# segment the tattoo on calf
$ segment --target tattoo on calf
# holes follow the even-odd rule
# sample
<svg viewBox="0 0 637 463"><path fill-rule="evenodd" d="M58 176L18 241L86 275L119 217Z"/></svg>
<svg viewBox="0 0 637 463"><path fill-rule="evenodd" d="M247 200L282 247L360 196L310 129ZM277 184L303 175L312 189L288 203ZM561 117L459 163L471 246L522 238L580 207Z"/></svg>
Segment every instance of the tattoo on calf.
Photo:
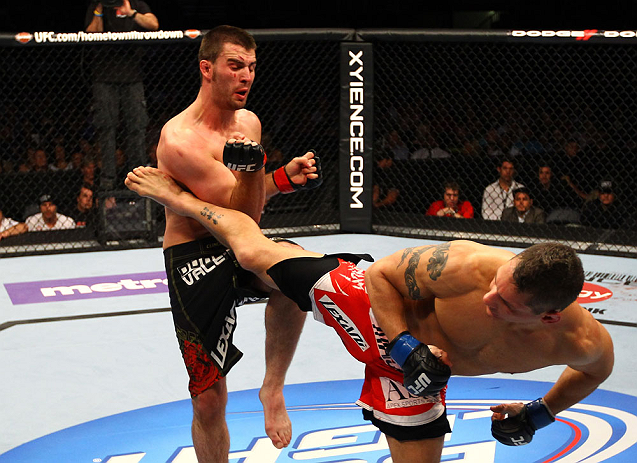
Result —
<svg viewBox="0 0 637 463"><path fill-rule="evenodd" d="M206 218L207 220L212 221L216 226L218 223L217 219L223 216L211 210L206 207L205 207L200 211L200 215Z"/></svg>
<svg viewBox="0 0 637 463"><path fill-rule="evenodd" d="M405 271L405 283L410 299L417 300L422 298L415 274L417 268L420 261L420 255L431 248L435 248L427 266L430 278L435 281L441 274L446 265L448 257L448 251L451 243L445 243L438 245L432 245L424 246L415 251L411 248L406 249L403 253L399 266L403 263L407 255L411 252L407 267Z"/></svg>

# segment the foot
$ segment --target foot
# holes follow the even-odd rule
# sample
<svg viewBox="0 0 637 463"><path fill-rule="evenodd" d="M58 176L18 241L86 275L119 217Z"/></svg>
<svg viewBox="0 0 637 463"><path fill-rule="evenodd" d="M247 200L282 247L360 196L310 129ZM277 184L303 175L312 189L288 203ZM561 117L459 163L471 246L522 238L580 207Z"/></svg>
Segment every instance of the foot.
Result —
<svg viewBox="0 0 637 463"><path fill-rule="evenodd" d="M144 197L147 197L179 213L185 211L180 211L180 203L179 196L186 193L177 185L173 179L158 169L151 167L140 166L128 173L124 183L131 190Z"/></svg>
<svg viewBox="0 0 637 463"><path fill-rule="evenodd" d="M281 389L271 390L263 386L259 393L259 398L263 406L265 422L265 429L266 433L271 440L273 444L278 450L288 446L291 440L292 431L291 430L291 423L285 405L285 401Z"/></svg>

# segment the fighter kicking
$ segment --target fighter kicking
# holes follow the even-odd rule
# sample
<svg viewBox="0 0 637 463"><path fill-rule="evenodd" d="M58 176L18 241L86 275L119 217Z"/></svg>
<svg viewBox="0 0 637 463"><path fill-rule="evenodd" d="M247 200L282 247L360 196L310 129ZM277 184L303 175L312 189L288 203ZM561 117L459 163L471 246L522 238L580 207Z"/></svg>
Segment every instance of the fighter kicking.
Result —
<svg viewBox="0 0 637 463"><path fill-rule="evenodd" d="M312 311L315 318L334 328L350 353L365 364L365 380L358 404L363 408L363 415L386 435L394 463L440 462L445 433L450 432L445 411L446 380L449 374L471 376L500 372L514 373L529 371L552 365L567 365L559 379L542 398L529 403L502 404L493 407L492 434L505 445L520 445L530 442L536 430L553 422L555 415L588 396L611 374L614 358L612 342L606 329L575 301L583 285L582 263L570 247L556 243L537 244L518 254L468 241L458 241L404 249L382 259L365 271L354 266L363 256L344 254L330 256L275 244L263 236L257 224L242 213L206 203L181 189L171 178L155 168L139 167L127 175L126 187L167 207L177 213L197 220L222 243L232 249L241 266L257 275L269 286L280 290L303 310ZM387 408L388 394L400 393L405 398L404 407Z"/></svg>

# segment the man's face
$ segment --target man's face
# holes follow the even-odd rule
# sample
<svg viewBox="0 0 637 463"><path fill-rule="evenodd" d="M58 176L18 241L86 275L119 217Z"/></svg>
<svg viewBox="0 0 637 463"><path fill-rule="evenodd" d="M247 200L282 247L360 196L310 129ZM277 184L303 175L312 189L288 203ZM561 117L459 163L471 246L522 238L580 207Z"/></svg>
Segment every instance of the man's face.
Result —
<svg viewBox="0 0 637 463"><path fill-rule="evenodd" d="M460 191L449 188L448 187L445 191L444 196L444 203L445 207L449 207L454 208L457 206L459 198L459 192Z"/></svg>
<svg viewBox="0 0 637 463"><path fill-rule="evenodd" d="M85 212L91 209L93 205L93 192L89 189L85 188L81 188L80 192L77 198L77 206L79 211Z"/></svg>
<svg viewBox="0 0 637 463"><path fill-rule="evenodd" d="M505 321L519 323L525 323L537 321L538 317L527 304L530 298L529 296L518 291L513 279L513 273L518 259L513 258L498 269L495 276L490 285L490 289L483 297L483 301L486 306L486 310L488 315L493 318Z"/></svg>
<svg viewBox="0 0 637 463"><path fill-rule="evenodd" d="M40 210L42 214L44 222L48 222L54 220L56 216L57 207L52 201L47 201L40 204Z"/></svg>
<svg viewBox="0 0 637 463"><path fill-rule="evenodd" d="M615 194L611 192L600 192L599 197L600 201L602 204L607 206L613 203L615 199Z"/></svg>
<svg viewBox="0 0 637 463"><path fill-rule="evenodd" d="M528 211L531 207L533 202L527 193L518 192L515 196L514 201L514 206L518 212L518 213L522 214Z"/></svg>
<svg viewBox="0 0 637 463"><path fill-rule="evenodd" d="M239 45L229 43L225 43L222 51L212 66L212 83L214 87L214 97L216 101L223 109L238 110L245 106L251 87L255 77L256 61L256 55L255 50L247 50Z"/></svg>
<svg viewBox="0 0 637 463"><path fill-rule="evenodd" d="M550 167L540 167L538 177L539 175L539 180L541 184L546 186L546 185L550 184L552 176L552 172Z"/></svg>
<svg viewBox="0 0 637 463"><path fill-rule="evenodd" d="M511 182L513 178L514 172L514 167L512 163L508 162L503 162L501 166L499 168L498 166L498 171L502 180L506 182Z"/></svg>

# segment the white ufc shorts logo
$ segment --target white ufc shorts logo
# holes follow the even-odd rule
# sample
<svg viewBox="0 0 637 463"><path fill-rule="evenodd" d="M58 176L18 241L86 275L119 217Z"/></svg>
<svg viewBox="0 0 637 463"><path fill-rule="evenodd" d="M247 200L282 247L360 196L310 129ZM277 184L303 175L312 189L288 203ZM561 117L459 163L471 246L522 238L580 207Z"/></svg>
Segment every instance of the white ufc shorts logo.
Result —
<svg viewBox="0 0 637 463"><path fill-rule="evenodd" d="M422 393L431 383L431 381L424 371L413 383L406 387L413 395L418 395Z"/></svg>

